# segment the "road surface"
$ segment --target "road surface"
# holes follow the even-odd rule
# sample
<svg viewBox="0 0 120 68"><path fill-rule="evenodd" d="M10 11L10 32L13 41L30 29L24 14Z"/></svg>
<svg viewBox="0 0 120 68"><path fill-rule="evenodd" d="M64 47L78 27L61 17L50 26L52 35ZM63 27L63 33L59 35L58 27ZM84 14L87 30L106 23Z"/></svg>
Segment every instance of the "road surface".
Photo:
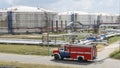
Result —
<svg viewBox="0 0 120 68"><path fill-rule="evenodd" d="M56 61L52 58L54 57L48 56L38 56L24 55L10 54L0 53L0 61L10 61L15 62L26 63L41 64L53 65L68 66L72 67L87 68L104 68L102 67L107 68L120 68L120 60L117 60L109 58L109 54L114 51L118 46L119 48L119 43L117 42L113 44L112 44L109 46L105 47L105 49L103 51L99 52L98 53L97 59L93 61L85 62L80 63L74 60L75 61L71 60L64 60Z"/></svg>

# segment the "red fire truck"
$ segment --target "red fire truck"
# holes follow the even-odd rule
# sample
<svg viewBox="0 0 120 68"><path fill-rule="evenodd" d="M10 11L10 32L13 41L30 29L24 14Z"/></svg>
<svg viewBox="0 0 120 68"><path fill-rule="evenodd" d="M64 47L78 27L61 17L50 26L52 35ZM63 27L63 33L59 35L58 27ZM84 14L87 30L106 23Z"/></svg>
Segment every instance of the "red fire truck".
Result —
<svg viewBox="0 0 120 68"><path fill-rule="evenodd" d="M93 60L96 58L97 54L97 50L95 45L85 45L87 46L81 45L77 45L79 44L75 45L70 44L68 45L69 44L62 46L56 50L53 50L53 55L55 60L61 60L59 59L63 60L65 58L77 59L79 62Z"/></svg>

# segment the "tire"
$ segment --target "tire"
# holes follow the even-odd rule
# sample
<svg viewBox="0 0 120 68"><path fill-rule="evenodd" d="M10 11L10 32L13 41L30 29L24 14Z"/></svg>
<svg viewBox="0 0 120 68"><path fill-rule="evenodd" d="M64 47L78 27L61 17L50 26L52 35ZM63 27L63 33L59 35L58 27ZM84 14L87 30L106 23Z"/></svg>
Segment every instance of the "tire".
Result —
<svg viewBox="0 0 120 68"><path fill-rule="evenodd" d="M64 57L62 57L61 60L64 60Z"/></svg>
<svg viewBox="0 0 120 68"><path fill-rule="evenodd" d="M88 62L88 60L83 60L84 62Z"/></svg>
<svg viewBox="0 0 120 68"><path fill-rule="evenodd" d="M59 60L60 56L59 58L59 55L55 54L54 57L55 60Z"/></svg>
<svg viewBox="0 0 120 68"><path fill-rule="evenodd" d="M84 61L82 57L78 57L78 62L83 62Z"/></svg>

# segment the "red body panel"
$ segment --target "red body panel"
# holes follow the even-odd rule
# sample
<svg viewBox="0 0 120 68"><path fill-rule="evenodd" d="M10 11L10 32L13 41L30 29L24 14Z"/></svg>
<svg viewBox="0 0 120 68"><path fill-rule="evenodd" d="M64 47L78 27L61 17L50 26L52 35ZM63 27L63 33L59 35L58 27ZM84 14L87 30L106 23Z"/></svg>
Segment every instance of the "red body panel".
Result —
<svg viewBox="0 0 120 68"><path fill-rule="evenodd" d="M59 54L59 50L53 50L53 54Z"/></svg>
<svg viewBox="0 0 120 68"><path fill-rule="evenodd" d="M69 50L70 54L70 58L77 59L79 57L77 56L81 56L85 59L83 60L93 60L96 56L96 47L95 46L91 47L87 47L77 46L69 46L67 47Z"/></svg>

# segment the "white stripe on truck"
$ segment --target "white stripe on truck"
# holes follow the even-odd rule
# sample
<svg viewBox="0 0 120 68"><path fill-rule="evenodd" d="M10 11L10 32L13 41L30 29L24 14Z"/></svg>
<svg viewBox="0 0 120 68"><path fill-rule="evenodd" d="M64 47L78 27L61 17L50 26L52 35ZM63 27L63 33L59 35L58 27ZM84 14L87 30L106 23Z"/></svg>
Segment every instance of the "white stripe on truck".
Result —
<svg viewBox="0 0 120 68"><path fill-rule="evenodd" d="M90 52L71 52L69 53L81 54L93 54Z"/></svg>

